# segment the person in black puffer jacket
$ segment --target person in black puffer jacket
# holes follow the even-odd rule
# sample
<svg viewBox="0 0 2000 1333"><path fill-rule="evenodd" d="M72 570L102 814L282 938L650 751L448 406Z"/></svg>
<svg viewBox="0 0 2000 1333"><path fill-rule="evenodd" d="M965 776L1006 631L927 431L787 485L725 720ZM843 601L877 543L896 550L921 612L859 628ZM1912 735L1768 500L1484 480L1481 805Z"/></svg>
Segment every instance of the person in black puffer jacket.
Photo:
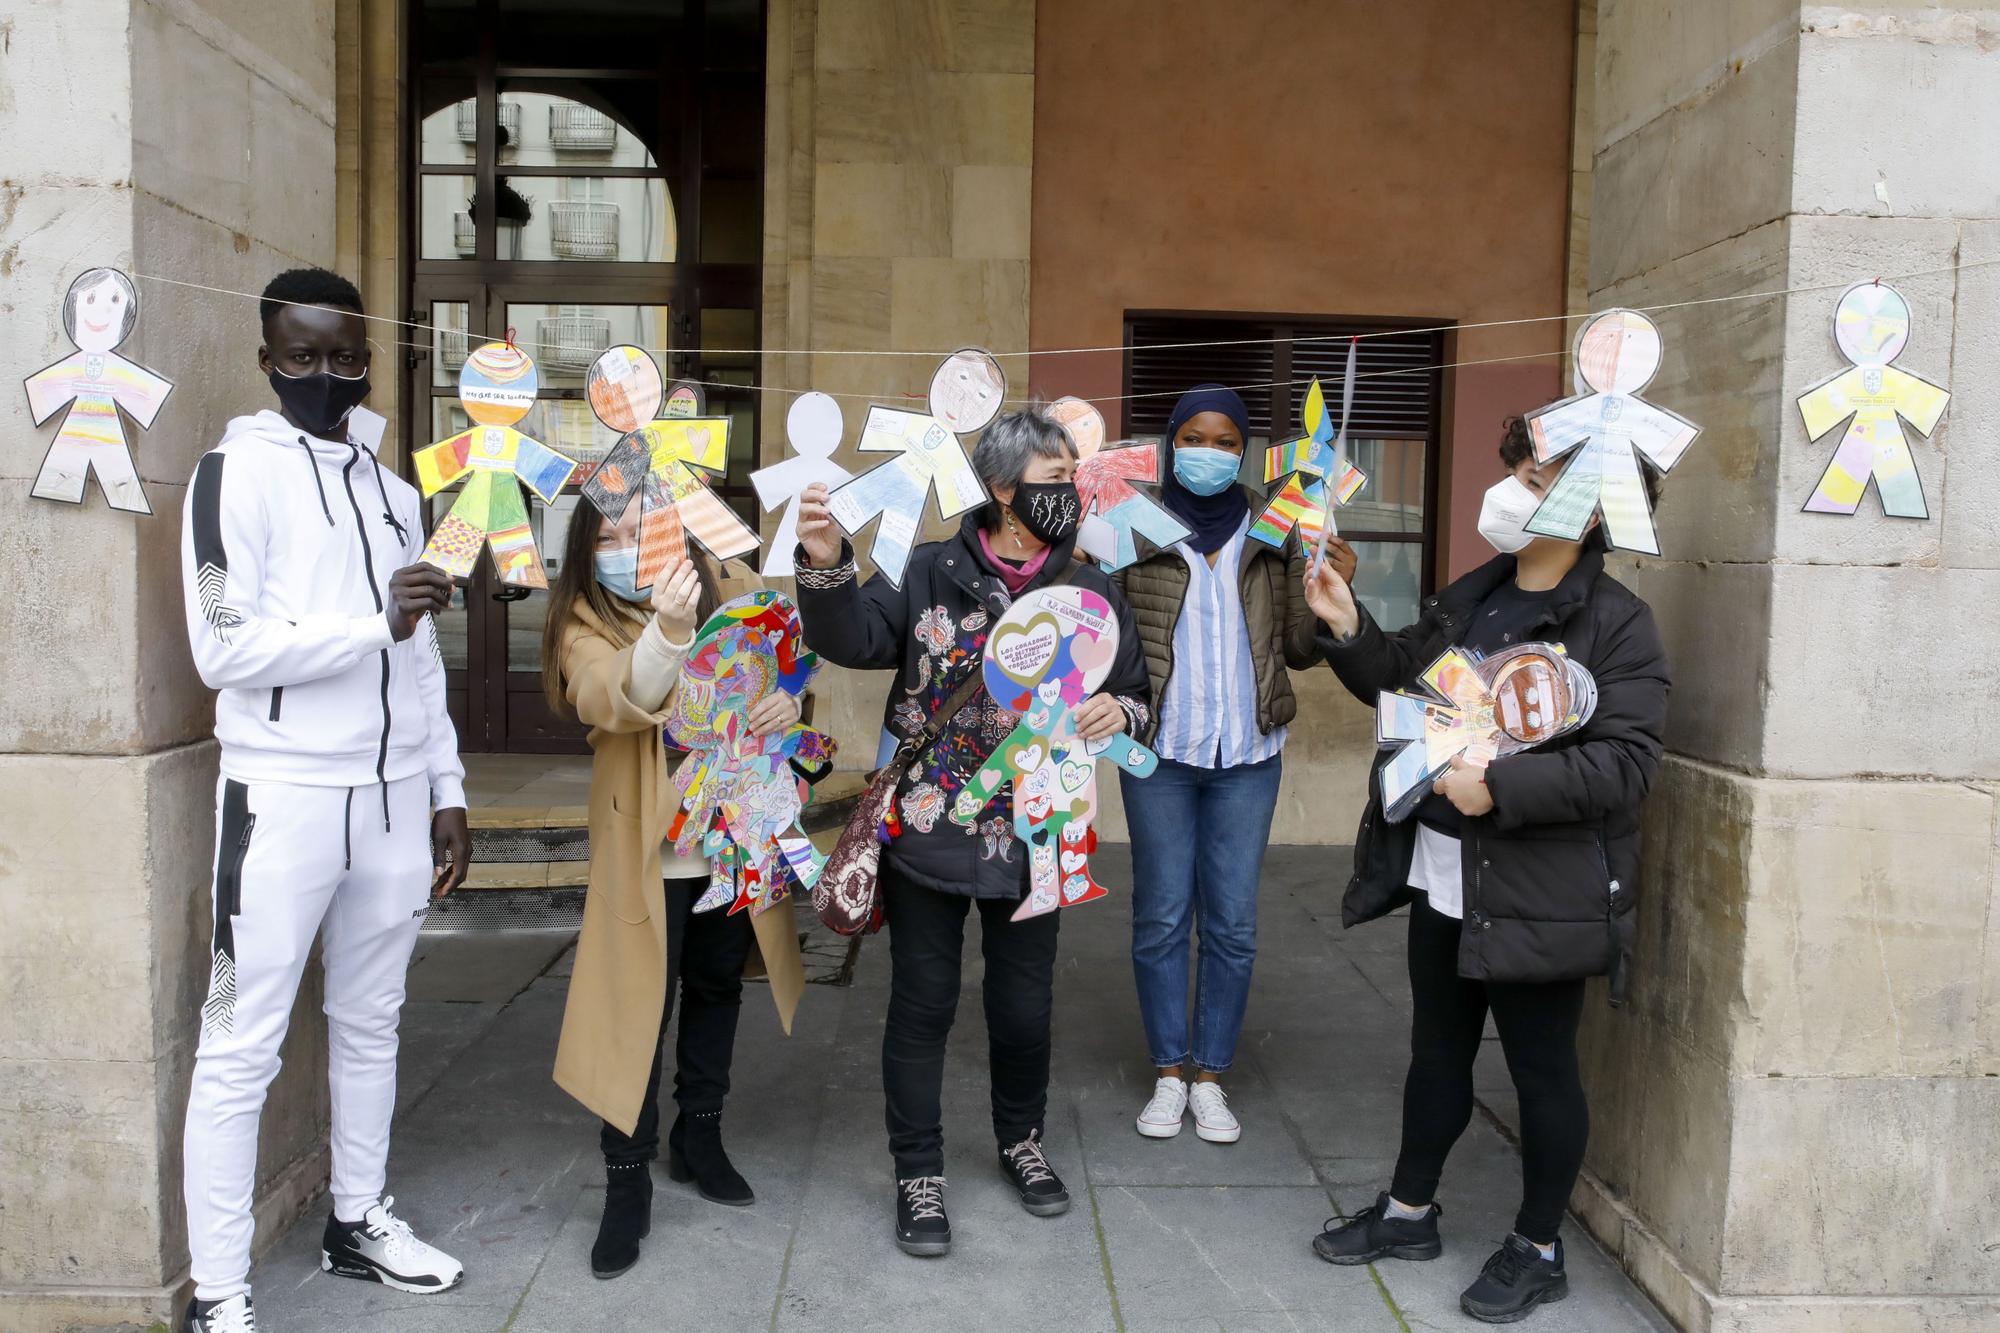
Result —
<svg viewBox="0 0 2000 1333"><path fill-rule="evenodd" d="M1385 634L1330 570L1308 576L1308 598L1325 627L1319 645L1344 686L1372 708L1383 690L1421 690L1416 677L1452 644L1486 655L1521 642L1558 642L1594 676L1599 692L1595 712L1582 727L1549 744L1477 767L1455 764L1410 820L1385 823L1377 778L1389 751L1376 758L1342 912L1349 927L1409 905L1408 962L1413 1001L1412 1057L1404 1092L1402 1143L1393 1181L1372 1206L1321 1233L1313 1248L1329 1262L1358 1265L1384 1257L1431 1259L1441 1252L1434 1195L1447 1153L1469 1123L1473 1102L1472 1069L1490 1010L1519 1096L1524 1189L1514 1231L1461 1300L1466 1313L1491 1322L1512 1321L1567 1292L1557 1228L1584 1156L1589 1116L1575 1051L1586 977L1610 975L1612 1004L1621 1003L1639 873L1640 807L1658 771L1670 681L1664 649L1647 604L1603 571L1605 548L1597 517L1580 544L1528 536L1522 525L1565 466L1561 459L1537 469L1529 430L1510 419L1499 455L1509 474L1488 493L1479 528L1504 553L1426 600L1414 625Z"/></svg>
<svg viewBox="0 0 2000 1333"><path fill-rule="evenodd" d="M1029 1212L1046 1217L1067 1210L1068 1196L1041 1149L1049 1073L1053 974L1060 911L1012 920L1028 884L1027 857L1014 838L1010 787L1004 787L968 827L946 817L960 791L1017 723L981 689L946 725L938 741L900 781L894 812L899 827L882 855L881 884L891 952L892 987L882 1047L886 1119L897 1175L897 1243L908 1253L930 1257L948 1252L951 1232L943 1204L941 1097L945 1048L959 994L965 917L976 902L981 924L993 1122L1003 1170ZM1124 730L1143 740L1153 727L1149 679L1130 609L1107 575L1073 557L1081 510L1073 479L1078 454L1062 426L1034 408L1001 416L985 429L971 459L992 500L967 515L956 536L916 547L899 590L879 573L860 585L851 550L828 513L825 486L808 487L801 498L797 560L798 601L808 645L829 661L851 668L900 670L886 703L886 727L898 739L917 733L963 682L981 673L988 630L1018 597L1062 581L1098 593L1112 605L1121 633L1105 686L1074 713L1080 736L1094 741Z"/></svg>

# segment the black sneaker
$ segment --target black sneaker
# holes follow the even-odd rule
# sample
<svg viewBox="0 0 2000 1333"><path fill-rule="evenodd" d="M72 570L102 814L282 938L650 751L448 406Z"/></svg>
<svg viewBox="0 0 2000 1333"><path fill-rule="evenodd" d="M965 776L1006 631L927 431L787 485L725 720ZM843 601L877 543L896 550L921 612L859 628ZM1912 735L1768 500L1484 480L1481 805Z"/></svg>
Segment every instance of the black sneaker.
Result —
<svg viewBox="0 0 2000 1333"><path fill-rule="evenodd" d="M184 1333L256 1333L256 1325L251 1300L247 1293L216 1302L191 1301L182 1326Z"/></svg>
<svg viewBox="0 0 2000 1333"><path fill-rule="evenodd" d="M1002 1171L1017 1191L1022 1205L1030 1213L1037 1216L1054 1216L1068 1212L1071 1197L1050 1166L1036 1130L1018 1144L998 1150Z"/></svg>
<svg viewBox="0 0 2000 1333"><path fill-rule="evenodd" d="M1386 1257L1417 1261L1435 1260L1443 1251L1437 1222L1443 1212L1441 1206L1433 1203L1424 1218L1412 1220L1387 1216L1389 1195L1383 1191L1372 1206L1360 1212L1328 1219L1325 1230L1312 1241L1314 1253L1326 1261L1340 1265L1364 1265Z"/></svg>
<svg viewBox="0 0 2000 1333"><path fill-rule="evenodd" d="M944 1176L924 1176L898 1180L896 1204L896 1243L904 1253L919 1257L936 1257L948 1254L951 1246L950 1224L943 1202Z"/></svg>
<svg viewBox="0 0 2000 1333"><path fill-rule="evenodd" d="M1554 1259L1543 1259L1536 1245L1516 1233L1509 1236L1498 1251L1488 1259L1479 1278L1461 1295L1461 1309L1473 1318L1488 1323L1510 1323L1527 1317L1537 1305L1561 1300L1568 1294L1561 1240L1556 1240Z"/></svg>

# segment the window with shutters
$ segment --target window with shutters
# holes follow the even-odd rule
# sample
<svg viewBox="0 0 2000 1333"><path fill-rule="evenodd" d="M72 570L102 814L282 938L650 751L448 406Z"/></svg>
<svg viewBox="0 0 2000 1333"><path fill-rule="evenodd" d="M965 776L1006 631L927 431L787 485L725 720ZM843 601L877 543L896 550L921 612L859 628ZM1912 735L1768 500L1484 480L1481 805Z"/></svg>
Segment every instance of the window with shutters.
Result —
<svg viewBox="0 0 2000 1333"><path fill-rule="evenodd" d="M1158 441L1178 396L1200 382L1235 387L1248 408L1251 435L1242 472L1244 482L1264 490L1265 448L1302 435L1303 404L1312 378L1319 378L1329 410L1338 414L1349 343L1359 333L1356 382L1348 433L1349 456L1369 480L1336 517L1340 532L1357 551L1356 594L1385 629L1394 630L1414 621L1420 599L1435 586L1441 380L1444 336L1435 320L1197 314L1134 310L1125 319L1125 433L1129 438Z"/></svg>

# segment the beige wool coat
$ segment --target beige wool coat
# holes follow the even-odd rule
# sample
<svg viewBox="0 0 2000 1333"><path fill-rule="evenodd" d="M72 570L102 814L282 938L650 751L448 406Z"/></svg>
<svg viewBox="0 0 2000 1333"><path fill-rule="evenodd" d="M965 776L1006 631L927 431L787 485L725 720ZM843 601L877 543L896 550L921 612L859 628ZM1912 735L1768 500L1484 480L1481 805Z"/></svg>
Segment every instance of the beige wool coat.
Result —
<svg viewBox="0 0 2000 1333"><path fill-rule="evenodd" d="M555 1082L592 1112L628 1134L636 1127L666 1000L667 947L661 845L678 805L661 734L665 713L644 711L628 697L631 646L620 647L581 599L563 647L562 673L567 697L577 717L588 726L593 758L589 805L590 867L586 902L554 1069ZM757 947L745 967L745 976L766 975L781 1023L788 1034L803 987L803 971L793 913L784 906L752 918ZM730 578L726 567L720 595L724 601L759 586L753 576Z"/></svg>

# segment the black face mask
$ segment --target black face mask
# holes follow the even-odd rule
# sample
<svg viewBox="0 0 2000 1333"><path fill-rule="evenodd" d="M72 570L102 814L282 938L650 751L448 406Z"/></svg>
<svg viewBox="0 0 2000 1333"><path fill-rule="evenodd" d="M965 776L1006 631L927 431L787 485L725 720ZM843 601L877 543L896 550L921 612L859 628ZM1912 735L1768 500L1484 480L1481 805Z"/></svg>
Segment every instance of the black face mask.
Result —
<svg viewBox="0 0 2000 1333"><path fill-rule="evenodd" d="M289 376L274 368L269 376L272 388L289 419L315 437L328 438L345 422L356 406L368 397L371 388L367 373L351 378L321 372L300 376Z"/></svg>
<svg viewBox="0 0 2000 1333"><path fill-rule="evenodd" d="M1044 544L1055 545L1071 536L1078 528L1081 517L1081 501L1074 482L1022 483L1018 486L1009 507L1021 525Z"/></svg>

